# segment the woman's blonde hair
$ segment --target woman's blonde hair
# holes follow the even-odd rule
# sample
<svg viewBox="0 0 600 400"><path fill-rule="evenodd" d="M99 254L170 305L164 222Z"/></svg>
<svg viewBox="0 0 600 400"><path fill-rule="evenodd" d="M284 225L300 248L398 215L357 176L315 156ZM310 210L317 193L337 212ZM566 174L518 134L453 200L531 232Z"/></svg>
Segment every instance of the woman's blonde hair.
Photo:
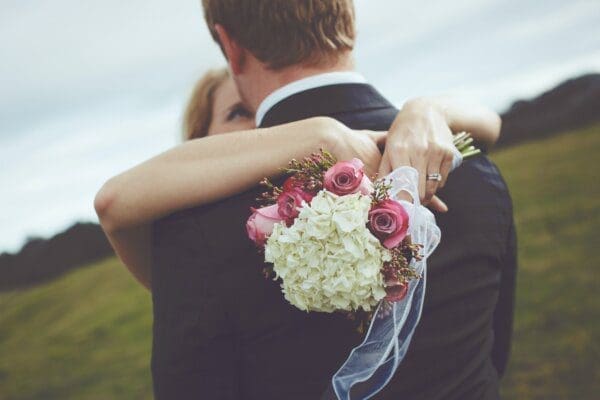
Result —
<svg viewBox="0 0 600 400"><path fill-rule="evenodd" d="M198 81L194 88L189 100L184 114L183 123L183 140L189 140L206 136L211 124L215 92L220 85L229 77L229 71L225 68L210 70Z"/></svg>

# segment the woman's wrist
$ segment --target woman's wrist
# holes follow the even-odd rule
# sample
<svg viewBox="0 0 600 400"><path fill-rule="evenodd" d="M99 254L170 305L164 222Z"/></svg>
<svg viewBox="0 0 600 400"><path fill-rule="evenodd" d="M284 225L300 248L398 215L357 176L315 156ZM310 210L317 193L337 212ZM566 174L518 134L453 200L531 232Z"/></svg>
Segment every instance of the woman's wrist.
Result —
<svg viewBox="0 0 600 400"><path fill-rule="evenodd" d="M453 121L447 107L441 103L431 98L425 97L417 97L409 100L404 104L401 111L407 114L421 115L427 115L436 114L436 117L443 119L452 132Z"/></svg>
<svg viewBox="0 0 600 400"><path fill-rule="evenodd" d="M307 133L311 136L313 145L317 151L323 149L331 152L335 155L340 147L344 142L344 138L349 128L340 122L332 118L320 116L311 118L305 121L308 125L306 128Z"/></svg>
<svg viewBox="0 0 600 400"><path fill-rule="evenodd" d="M444 120L454 135L463 131L469 132L472 136L480 145L491 146L497 141L500 134L501 126L502 122L500 116L494 111L480 105L467 103L462 102L458 100L445 97L419 97L407 101L403 109L415 113L422 112L427 109L440 115Z"/></svg>

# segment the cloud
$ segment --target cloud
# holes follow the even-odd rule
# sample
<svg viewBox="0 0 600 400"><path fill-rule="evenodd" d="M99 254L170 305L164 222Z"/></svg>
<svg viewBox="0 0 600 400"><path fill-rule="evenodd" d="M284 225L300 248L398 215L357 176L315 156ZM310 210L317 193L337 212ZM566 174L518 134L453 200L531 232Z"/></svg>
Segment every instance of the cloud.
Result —
<svg viewBox="0 0 600 400"><path fill-rule="evenodd" d="M0 175L0 204L6 212L0 213L0 249L16 250L28 234L49 235L78 219L95 220L92 203L95 192L107 178L177 143L181 112L193 83L205 69L223 64L222 56L210 37L202 19L201 2L185 0L104 0L100 2L56 0L8 2L0 15ZM442 93L458 95L502 110L516 97L533 95L575 74L600 70L600 26L596 21L600 8L598 1L573 1L435 0L424 3L381 0L356 0L359 38L355 55L359 69L394 102L400 103L411 96Z"/></svg>
<svg viewBox="0 0 600 400"><path fill-rule="evenodd" d="M34 233L38 235L49 235L77 220L96 220L93 208L93 197L106 179L172 146L176 141L178 131L176 127L180 116L181 103L172 103L163 108L159 107L141 112L129 112L124 119L103 116L99 117L92 112L88 115L75 117L45 126L42 134L25 136L30 140L21 140L7 149L3 149L6 165L10 165L10 169L0 172L0 187L4 188L2 194L2 207L15 212L0 213L0 242L3 248L14 250L19 247L26 236ZM51 137L59 137L59 141L53 141Z"/></svg>
<svg viewBox="0 0 600 400"><path fill-rule="evenodd" d="M534 67L488 81L485 85L472 85L466 84L450 88L447 92L459 97L472 99L476 98L487 103L499 103L499 109L505 110L514 99L525 99L534 97L563 81L582 74L600 71L600 51L572 59L567 59L562 62L542 67ZM502 99L501 103L498 99Z"/></svg>
<svg viewBox="0 0 600 400"><path fill-rule="evenodd" d="M456 7L440 7L439 3L413 4L403 13L402 2L397 2L370 28L376 34L367 34L357 49L358 64L372 81L389 97L400 103L410 97L426 94L451 93L458 87L461 95L469 94L475 96L471 100L481 102L493 108L500 110L522 93L543 89L532 72L566 64L573 65L575 60L592 60L581 64L581 69L561 68L575 75L598 67L593 61L600 46L600 25L595 23L594 16L600 14L600 3L585 1L567 3L555 1L544 2L524 1L517 2L493 1L462 1ZM533 80L520 82L521 87L502 86L505 90L494 92L489 85L494 82L528 74ZM552 80L543 81L551 86L568 77L557 73ZM473 89L468 92L461 89L467 86ZM378 8L376 1L368 5ZM363 25L361 33L369 28ZM443 18L443 11L447 11L447 17Z"/></svg>
<svg viewBox="0 0 600 400"><path fill-rule="evenodd" d="M574 29L578 29L583 21L593 22L598 19L600 8L596 2L592 1L574 1L565 3L559 7L555 7L540 15L527 19L519 19L507 25L504 29L500 29L498 32L504 39L508 41L524 39L530 39L534 37L542 38L542 40L548 40L542 36L555 33L564 34L565 30Z"/></svg>
<svg viewBox="0 0 600 400"><path fill-rule="evenodd" d="M100 2L84 2L72 0L56 0L52 2L12 2L0 16L0 57L0 85L3 89L3 95L0 99L0 121L14 129L27 126L33 114L37 119L56 118L57 115L84 111L87 107L114 99L149 102L168 96L179 95L206 67L222 62L219 52L206 32L199 2L187 1L130 0L126 1L108 0ZM2 128L0 135L7 135Z"/></svg>

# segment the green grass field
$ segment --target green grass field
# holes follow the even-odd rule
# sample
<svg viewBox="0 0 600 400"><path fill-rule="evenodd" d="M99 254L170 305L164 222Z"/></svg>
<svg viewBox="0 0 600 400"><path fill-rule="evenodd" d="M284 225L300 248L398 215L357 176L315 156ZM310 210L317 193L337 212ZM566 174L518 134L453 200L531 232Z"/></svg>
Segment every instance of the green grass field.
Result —
<svg viewBox="0 0 600 400"><path fill-rule="evenodd" d="M37 399L147 399L152 397L149 364L151 337L151 301L149 293L136 284L117 260L112 258L104 262L75 271L49 284L23 292L7 293L0 296L0 400Z"/></svg>
<svg viewBox="0 0 600 400"><path fill-rule="evenodd" d="M504 397L508 399L598 399L600 394L600 300L597 296L600 285L600 274L596 270L600 265L598 230L600 226L600 176L595 162L600 154L600 125L582 131L524 145L494 154L493 158L503 171L513 196L519 239L520 270L518 276L516 319L512 355L508 373L503 385Z"/></svg>
<svg viewBox="0 0 600 400"><path fill-rule="evenodd" d="M593 270L600 264L596 229L600 228L600 189L594 160L600 153L600 125L592 128L494 153L493 158L502 169L513 194L518 225L520 264L514 345L508 374L503 383L503 397L507 399L594 399L600 392L600 301L597 297L600 275ZM0 294L0 400L37 399L151 399L149 364L151 336L151 304L149 295L131 279L117 260L110 259L95 265L77 270L51 283L25 291Z"/></svg>

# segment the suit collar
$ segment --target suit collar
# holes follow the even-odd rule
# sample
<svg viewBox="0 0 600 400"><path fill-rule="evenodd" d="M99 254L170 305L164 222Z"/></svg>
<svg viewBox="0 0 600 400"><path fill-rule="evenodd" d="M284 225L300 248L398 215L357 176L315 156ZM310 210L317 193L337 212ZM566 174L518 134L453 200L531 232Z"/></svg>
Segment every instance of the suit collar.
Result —
<svg viewBox="0 0 600 400"><path fill-rule="evenodd" d="M275 105L286 98L300 92L324 86L351 83L366 83L366 79L360 73L353 71L333 71L335 72L322 73L307 77L287 84L269 94L261 103L257 109L256 114L256 126L261 126L263 116Z"/></svg>
<svg viewBox="0 0 600 400"><path fill-rule="evenodd" d="M297 93L282 100L269 109L262 119L260 127L267 127L317 116L331 116L341 113L350 113L369 110L395 107L388 101L374 88L370 85L365 83L345 83L318 87Z"/></svg>

